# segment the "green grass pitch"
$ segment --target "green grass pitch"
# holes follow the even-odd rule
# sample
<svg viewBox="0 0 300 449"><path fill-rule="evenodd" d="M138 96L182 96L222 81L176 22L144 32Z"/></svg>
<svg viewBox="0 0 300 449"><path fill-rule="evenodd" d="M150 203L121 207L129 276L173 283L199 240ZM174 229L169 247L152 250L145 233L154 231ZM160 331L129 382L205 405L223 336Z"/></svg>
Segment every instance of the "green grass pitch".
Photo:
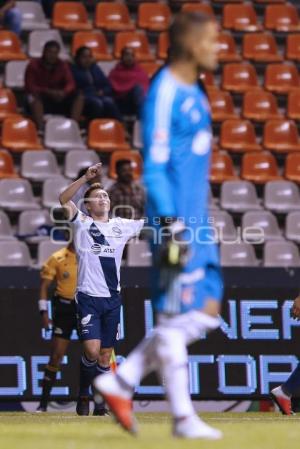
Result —
<svg viewBox="0 0 300 449"><path fill-rule="evenodd" d="M224 434L223 440L214 442L202 441L189 441L170 438L170 419L168 415L155 413L137 414L140 431L138 437L132 437L112 422L111 418L89 417L81 418L69 413L61 414L56 414L4 413L0 413L0 449L142 449L192 449L196 448L237 449L299 449L300 427L300 416L290 417L284 417L277 413L265 413L249 412L247 413L205 413L201 415L209 424L222 430Z"/></svg>

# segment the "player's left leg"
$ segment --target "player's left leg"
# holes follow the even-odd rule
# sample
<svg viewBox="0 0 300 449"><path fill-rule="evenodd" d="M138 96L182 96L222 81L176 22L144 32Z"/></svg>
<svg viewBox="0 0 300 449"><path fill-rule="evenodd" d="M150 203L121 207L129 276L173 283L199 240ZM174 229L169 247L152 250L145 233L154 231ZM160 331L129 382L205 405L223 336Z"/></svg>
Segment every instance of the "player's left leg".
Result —
<svg viewBox="0 0 300 449"><path fill-rule="evenodd" d="M296 368L291 374L285 383L271 390L270 395L273 401L279 408L283 415L293 415L292 406L292 402L291 400L292 396L297 396L300 388L300 361Z"/></svg>

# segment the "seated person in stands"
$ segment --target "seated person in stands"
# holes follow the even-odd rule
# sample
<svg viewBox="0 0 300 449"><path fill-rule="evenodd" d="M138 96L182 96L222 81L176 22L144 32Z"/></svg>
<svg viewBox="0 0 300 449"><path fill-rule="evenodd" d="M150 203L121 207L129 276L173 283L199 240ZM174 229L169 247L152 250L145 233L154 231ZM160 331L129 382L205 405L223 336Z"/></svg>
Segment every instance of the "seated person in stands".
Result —
<svg viewBox="0 0 300 449"><path fill-rule="evenodd" d="M133 176L133 168L130 160L122 159L116 163L117 180L108 191L111 204L111 210L114 216L118 216L123 218L136 219L140 219L144 216L145 200L145 192L142 185L134 181Z"/></svg>
<svg viewBox="0 0 300 449"><path fill-rule="evenodd" d="M125 115L135 115L139 117L140 115L145 95L149 85L148 75L136 61L135 56L134 49L130 47L124 47L121 54L121 60L109 74L109 80L113 89L117 103L122 114Z"/></svg>
<svg viewBox="0 0 300 449"><path fill-rule="evenodd" d="M68 116L77 121L80 119L83 107L83 97L77 93L75 83L68 63L60 60L59 56L60 46L56 41L48 41L44 47L42 57L31 61L27 67L25 75L25 88L30 109L37 126L39 130L43 130L43 114L55 114Z"/></svg>
<svg viewBox="0 0 300 449"><path fill-rule="evenodd" d="M87 47L80 47L77 51L75 57L75 63L72 67L73 74L77 88L84 95L84 115L90 119L101 118L113 118L121 121L122 118L118 108L112 96L112 90L108 80L98 65L94 62L91 50Z"/></svg>
<svg viewBox="0 0 300 449"><path fill-rule="evenodd" d="M0 21L1 27L9 30L19 35L21 31L21 27L22 17L20 10L16 7L16 1L12 0L0 0Z"/></svg>

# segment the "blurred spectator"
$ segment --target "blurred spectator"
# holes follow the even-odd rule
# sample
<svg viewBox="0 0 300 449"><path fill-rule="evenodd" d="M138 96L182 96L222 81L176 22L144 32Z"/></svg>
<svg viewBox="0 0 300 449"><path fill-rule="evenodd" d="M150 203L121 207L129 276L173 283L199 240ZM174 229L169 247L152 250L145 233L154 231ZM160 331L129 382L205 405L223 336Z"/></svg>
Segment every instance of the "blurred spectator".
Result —
<svg viewBox="0 0 300 449"><path fill-rule="evenodd" d="M72 67L73 74L77 88L84 94L84 115L91 119L100 118L113 118L118 120L122 120L122 118L118 108L112 96L112 90L109 81L100 68L94 61L91 50L87 47L80 47L77 51L75 57L75 63Z"/></svg>
<svg viewBox="0 0 300 449"><path fill-rule="evenodd" d="M145 192L143 186L133 180L133 171L131 161L125 159L123 160L119 160L116 165L117 180L109 190L108 192L111 203L111 210L115 216L132 219L139 219L144 216L145 198Z"/></svg>
<svg viewBox="0 0 300 449"><path fill-rule="evenodd" d="M21 31L21 27L22 17L20 10L16 6L16 1L12 0L0 0L0 20L2 27L11 31L19 35Z"/></svg>
<svg viewBox="0 0 300 449"><path fill-rule="evenodd" d="M97 176L92 179L92 180L87 182L83 185L80 188L73 197L72 200L74 203L84 214L89 215L88 211L87 210L83 201L84 195L86 191L91 185L91 184L98 183L102 184L101 180L101 176ZM84 168L79 171L77 178L78 179L85 175L87 168Z"/></svg>
<svg viewBox="0 0 300 449"><path fill-rule="evenodd" d="M47 18L51 18L52 16L53 7L56 0L35 0L38 2L42 5L44 12Z"/></svg>
<svg viewBox="0 0 300 449"><path fill-rule="evenodd" d="M143 101L149 85L148 75L136 61L134 50L130 47L124 47L121 54L121 60L109 74L109 80L113 89L117 103L122 114L125 115L135 115L140 116Z"/></svg>
<svg viewBox="0 0 300 449"><path fill-rule="evenodd" d="M69 65L65 62L59 59L60 45L55 41L48 41L44 47L42 57L31 61L27 67L25 75L25 89L28 96L28 101L33 117L39 130L43 130L43 114L56 114L69 116L73 119L78 121L81 115L83 107L83 97L77 94L74 80Z"/></svg>

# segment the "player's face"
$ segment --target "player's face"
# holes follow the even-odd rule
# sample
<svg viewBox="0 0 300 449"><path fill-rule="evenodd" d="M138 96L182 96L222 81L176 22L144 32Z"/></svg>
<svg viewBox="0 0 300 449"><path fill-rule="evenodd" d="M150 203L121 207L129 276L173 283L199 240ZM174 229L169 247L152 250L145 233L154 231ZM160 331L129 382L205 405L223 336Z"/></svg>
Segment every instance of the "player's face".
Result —
<svg viewBox="0 0 300 449"><path fill-rule="evenodd" d="M219 35L218 26L216 22L212 21L207 23L199 30L195 30L191 35L191 48L194 59L196 64L200 70L212 71L216 69L218 62L219 41L218 40Z"/></svg>
<svg viewBox="0 0 300 449"><path fill-rule="evenodd" d="M89 197L89 200L86 206L87 209L92 216L101 216L104 214L109 212L110 208L110 200L108 195L106 191L101 189L97 189L97 190L92 191Z"/></svg>

